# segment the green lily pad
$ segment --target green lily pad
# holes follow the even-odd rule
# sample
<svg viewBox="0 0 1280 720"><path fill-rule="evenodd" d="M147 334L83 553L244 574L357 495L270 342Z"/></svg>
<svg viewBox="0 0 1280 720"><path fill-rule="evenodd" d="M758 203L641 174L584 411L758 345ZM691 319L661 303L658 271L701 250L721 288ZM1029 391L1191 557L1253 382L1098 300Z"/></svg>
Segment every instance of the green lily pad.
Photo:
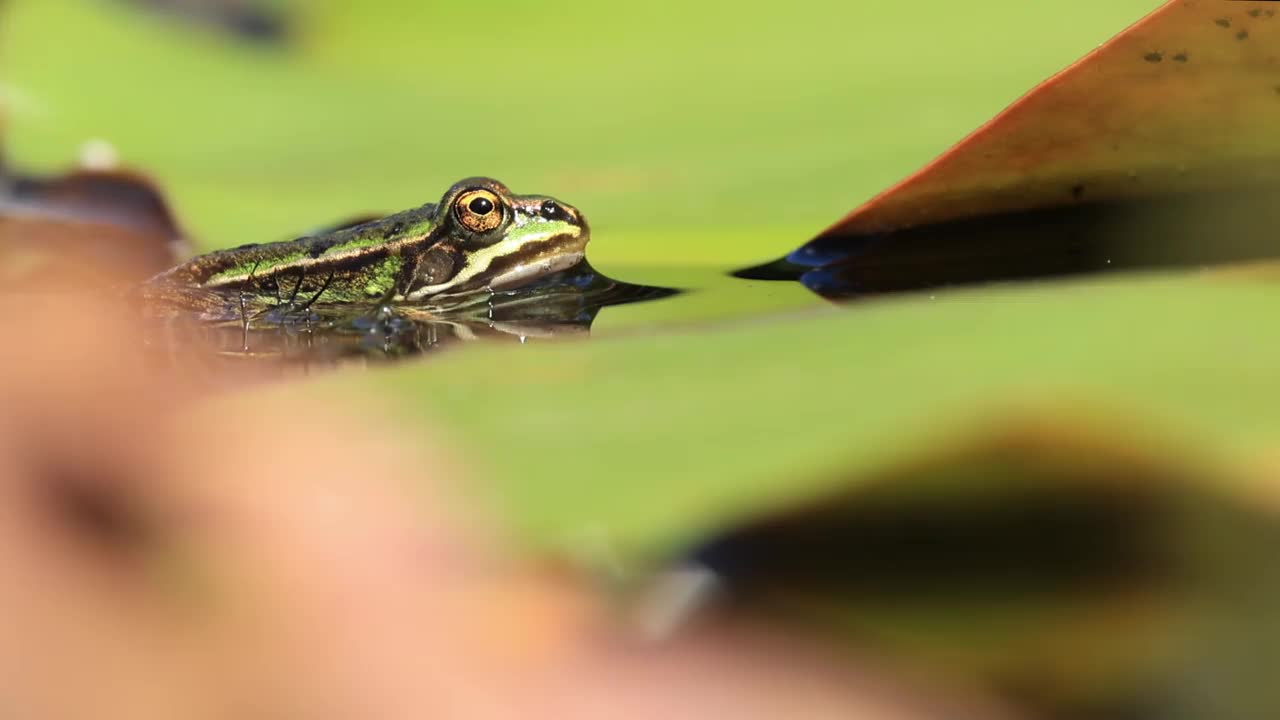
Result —
<svg viewBox="0 0 1280 720"><path fill-rule="evenodd" d="M631 558L656 558L725 526L832 491L833 476L843 484L932 448L962 427L1014 408L1065 405L1142 428L1126 440L1140 447L1148 437L1181 442L1223 462L1243 462L1274 446L1280 429L1280 343L1265 329L1280 304L1280 289L1265 283L1154 276L969 291L792 314L710 331L696 325L660 336L632 335L508 352L501 348L477 348L422 365L332 379L319 388L395 397L411 417L428 418L452 436L472 461L478 483L494 496L525 540L556 551L571 549L584 537L604 536L614 551Z"/></svg>

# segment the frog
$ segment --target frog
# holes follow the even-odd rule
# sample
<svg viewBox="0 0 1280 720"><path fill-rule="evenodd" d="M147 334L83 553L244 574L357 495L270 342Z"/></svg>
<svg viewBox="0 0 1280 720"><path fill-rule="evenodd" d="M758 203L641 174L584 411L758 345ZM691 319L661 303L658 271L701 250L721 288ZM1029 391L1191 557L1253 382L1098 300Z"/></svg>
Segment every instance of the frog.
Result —
<svg viewBox="0 0 1280 720"><path fill-rule="evenodd" d="M472 295L514 289L583 262L590 232L586 219L577 208L545 195L515 195L505 184L488 177L470 177L454 183L437 202L357 224L288 241L246 245L199 255L147 280L148 297L213 313L277 307L308 307L318 304L436 304Z"/></svg>

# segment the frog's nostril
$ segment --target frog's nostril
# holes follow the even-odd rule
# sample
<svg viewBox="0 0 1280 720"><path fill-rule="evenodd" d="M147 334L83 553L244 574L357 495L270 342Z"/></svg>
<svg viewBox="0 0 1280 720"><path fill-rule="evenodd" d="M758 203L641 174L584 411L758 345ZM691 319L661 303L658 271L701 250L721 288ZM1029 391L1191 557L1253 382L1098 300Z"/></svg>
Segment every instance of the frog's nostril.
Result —
<svg viewBox="0 0 1280 720"><path fill-rule="evenodd" d="M563 205L553 200L545 200L542 204L540 211L541 215L547 219L573 223L581 223L582 219L579 213L573 208L569 206Z"/></svg>
<svg viewBox="0 0 1280 720"><path fill-rule="evenodd" d="M560 204L553 200L548 199L543 201L540 212L544 218L551 220L569 220L568 215Z"/></svg>

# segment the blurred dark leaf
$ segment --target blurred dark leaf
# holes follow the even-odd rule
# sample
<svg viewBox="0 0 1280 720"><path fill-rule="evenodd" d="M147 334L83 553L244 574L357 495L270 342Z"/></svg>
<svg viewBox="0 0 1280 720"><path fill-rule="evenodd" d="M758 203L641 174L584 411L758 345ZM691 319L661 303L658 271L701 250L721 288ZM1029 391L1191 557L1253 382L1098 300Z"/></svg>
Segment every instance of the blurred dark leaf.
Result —
<svg viewBox="0 0 1280 720"><path fill-rule="evenodd" d="M131 4L187 22L212 28L245 40L260 42L282 42L287 38L289 26L288 19L281 2L272 3L261 0L129 0Z"/></svg>
<svg viewBox="0 0 1280 720"><path fill-rule="evenodd" d="M1276 477L1263 471L1244 478L1164 442L1137 445L1112 423L1048 411L989 424L928 455L853 481L832 480L833 494L788 512L769 513L718 535L695 553L696 560L716 570L739 605L842 642L987 688L1053 717L1132 718L1262 718L1280 714L1280 694L1266 676L1280 659L1280 573L1273 568L1280 541Z"/></svg>

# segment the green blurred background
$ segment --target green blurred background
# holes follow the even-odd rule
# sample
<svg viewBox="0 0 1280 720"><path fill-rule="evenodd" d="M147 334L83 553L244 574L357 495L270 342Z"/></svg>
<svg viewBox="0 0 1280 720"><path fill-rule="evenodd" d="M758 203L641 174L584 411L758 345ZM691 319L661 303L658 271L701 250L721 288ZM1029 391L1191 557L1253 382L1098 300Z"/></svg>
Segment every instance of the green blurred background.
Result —
<svg viewBox="0 0 1280 720"><path fill-rule="evenodd" d="M654 265L734 267L772 258L796 246L862 201L925 162L1028 89L1159 4L1153 0L1088 0L1052 5L1011 0L704 2L607 3L494 0L481 4L401 0L280 2L290 14L291 34L285 47L256 46L110 0L10 0L3 17L0 65L6 89L8 154L25 167L54 169L72 163L81 144L96 137L114 144L126 164L152 172L170 193L182 218L204 248L286 238L351 214L402 209L435 199L452 182L465 175L492 174L520 191L553 194L584 208L597 232L588 256L606 271Z"/></svg>

